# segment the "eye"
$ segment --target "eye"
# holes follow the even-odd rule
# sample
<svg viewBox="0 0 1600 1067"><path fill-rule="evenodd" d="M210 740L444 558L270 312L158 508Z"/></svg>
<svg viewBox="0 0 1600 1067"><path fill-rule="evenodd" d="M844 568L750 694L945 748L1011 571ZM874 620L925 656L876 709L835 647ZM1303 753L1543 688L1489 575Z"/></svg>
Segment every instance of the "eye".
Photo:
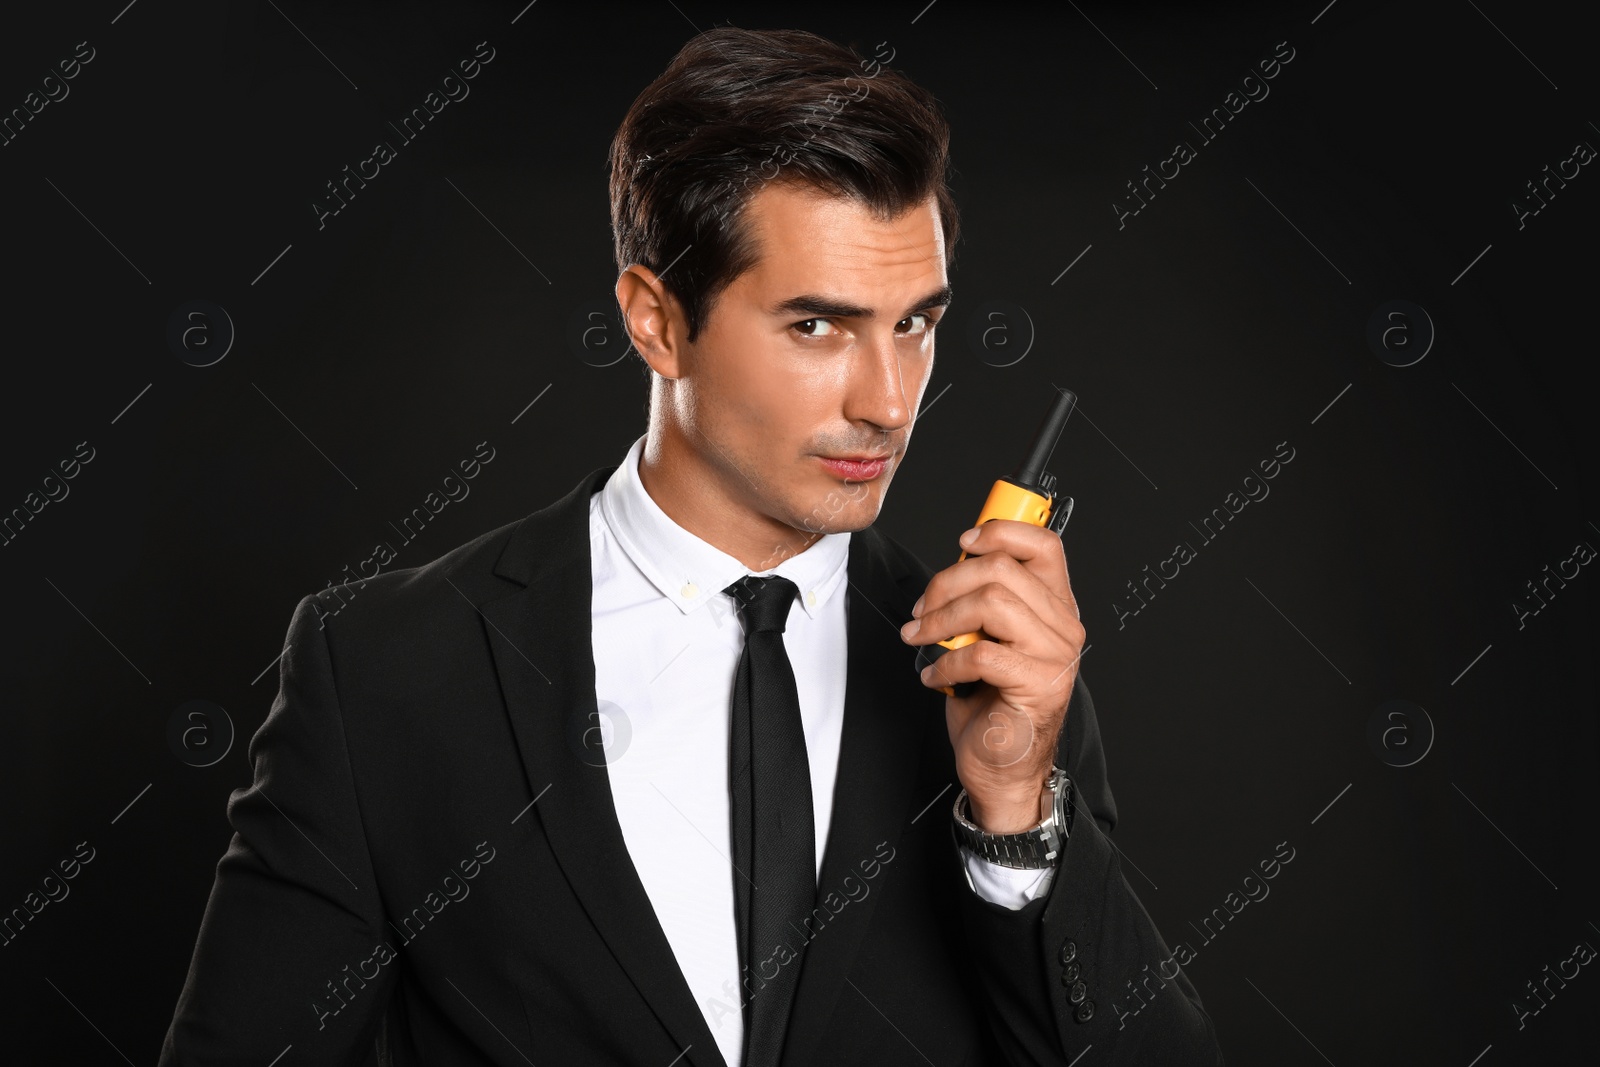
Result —
<svg viewBox="0 0 1600 1067"><path fill-rule="evenodd" d="M814 337L830 336L829 334L817 331L817 326L824 325L831 331L838 332L837 328L829 319L821 318L812 318L794 324L792 328L798 330L803 336Z"/></svg>
<svg viewBox="0 0 1600 1067"><path fill-rule="evenodd" d="M895 325L897 331L909 336L915 336L924 334L938 324L939 319L932 318L930 314L918 312L908 317ZM916 320L922 320L916 326L907 326ZM901 327L908 327L902 331Z"/></svg>

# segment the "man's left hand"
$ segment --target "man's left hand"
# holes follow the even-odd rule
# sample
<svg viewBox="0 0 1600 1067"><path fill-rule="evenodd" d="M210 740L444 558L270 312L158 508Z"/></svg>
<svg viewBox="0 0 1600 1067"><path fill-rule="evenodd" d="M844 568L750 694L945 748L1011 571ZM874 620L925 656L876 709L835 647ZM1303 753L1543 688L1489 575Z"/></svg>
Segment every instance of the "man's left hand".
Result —
<svg viewBox="0 0 1600 1067"><path fill-rule="evenodd" d="M944 653L923 674L923 683L933 689L971 680L980 684L969 696L946 696L947 723L959 778L968 792L973 822L991 833L1016 833L1037 825L1041 818L1041 794L1052 766L1086 635L1070 585L1062 539L1049 529L1016 520L996 519L979 525L975 539L963 545L968 557L935 574L901 634L906 643L921 646L980 629L988 638Z"/></svg>

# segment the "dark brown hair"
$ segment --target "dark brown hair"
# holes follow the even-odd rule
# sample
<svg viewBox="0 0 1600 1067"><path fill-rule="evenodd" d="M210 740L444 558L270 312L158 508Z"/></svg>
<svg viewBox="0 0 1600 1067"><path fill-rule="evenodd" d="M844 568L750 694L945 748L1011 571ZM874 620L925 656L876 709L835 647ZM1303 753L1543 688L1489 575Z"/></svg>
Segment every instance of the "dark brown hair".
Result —
<svg viewBox="0 0 1600 1067"><path fill-rule="evenodd" d="M957 209L949 187L949 128L932 93L882 63L886 41L872 59L808 31L717 27L693 37L633 103L613 139L610 155L610 204L618 271L636 262L653 270L686 310L689 342L696 339L721 291L758 261L760 250L743 217L748 200L769 181L802 183L832 195L856 198L881 219L893 218L933 195L938 206L949 266L959 230Z"/></svg>

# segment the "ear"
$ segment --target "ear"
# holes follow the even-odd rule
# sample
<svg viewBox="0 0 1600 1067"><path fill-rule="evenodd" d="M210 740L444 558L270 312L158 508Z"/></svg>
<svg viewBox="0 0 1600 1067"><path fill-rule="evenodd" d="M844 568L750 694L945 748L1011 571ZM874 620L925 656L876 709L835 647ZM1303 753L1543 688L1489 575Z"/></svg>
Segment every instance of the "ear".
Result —
<svg viewBox="0 0 1600 1067"><path fill-rule="evenodd" d="M665 378L675 379L681 376L687 323L681 304L650 269L640 264L632 264L618 278L615 293L631 342L653 371Z"/></svg>

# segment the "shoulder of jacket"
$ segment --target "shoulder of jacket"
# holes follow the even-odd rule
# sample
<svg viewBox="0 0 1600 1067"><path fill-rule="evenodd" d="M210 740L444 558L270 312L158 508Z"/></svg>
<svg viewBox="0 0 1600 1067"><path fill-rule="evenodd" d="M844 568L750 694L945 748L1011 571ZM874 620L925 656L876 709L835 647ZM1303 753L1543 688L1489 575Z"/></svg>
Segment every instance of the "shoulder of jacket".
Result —
<svg viewBox="0 0 1600 1067"><path fill-rule="evenodd" d="M487 531L423 564L379 570L375 575L328 586L308 598L323 627L337 631L344 641L369 635L394 634L412 624L429 624L454 607L471 614L475 604L516 587L493 573L497 562L513 532L525 520L520 519Z"/></svg>

